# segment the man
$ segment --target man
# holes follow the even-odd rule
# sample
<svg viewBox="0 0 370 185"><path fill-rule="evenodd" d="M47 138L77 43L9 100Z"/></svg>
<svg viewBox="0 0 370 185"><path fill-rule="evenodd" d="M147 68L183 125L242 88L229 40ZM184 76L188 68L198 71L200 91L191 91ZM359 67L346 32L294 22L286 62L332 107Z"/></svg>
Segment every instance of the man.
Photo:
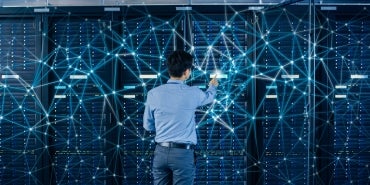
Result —
<svg viewBox="0 0 370 185"><path fill-rule="evenodd" d="M183 82L190 77L193 62L193 58L190 54L183 51L175 51L168 57L167 66L170 77L167 83L153 89L148 92L143 121L143 125L146 130L156 132L155 141L157 144L154 153L153 166L152 171L155 185L167 185L171 184L182 185L189 185L193 184L195 175L194 148L197 143L195 116L195 112L197 107L213 102L218 84L216 77L210 81L208 89L204 92L197 87L190 87Z"/></svg>

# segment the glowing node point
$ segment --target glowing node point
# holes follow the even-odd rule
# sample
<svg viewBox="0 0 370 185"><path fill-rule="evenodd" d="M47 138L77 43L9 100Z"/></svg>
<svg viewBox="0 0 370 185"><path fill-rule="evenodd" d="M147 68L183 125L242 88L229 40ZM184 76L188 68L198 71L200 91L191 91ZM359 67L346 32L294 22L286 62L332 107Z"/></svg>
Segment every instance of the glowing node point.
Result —
<svg viewBox="0 0 370 185"><path fill-rule="evenodd" d="M59 82L62 82L64 80L60 79L59 78Z"/></svg>

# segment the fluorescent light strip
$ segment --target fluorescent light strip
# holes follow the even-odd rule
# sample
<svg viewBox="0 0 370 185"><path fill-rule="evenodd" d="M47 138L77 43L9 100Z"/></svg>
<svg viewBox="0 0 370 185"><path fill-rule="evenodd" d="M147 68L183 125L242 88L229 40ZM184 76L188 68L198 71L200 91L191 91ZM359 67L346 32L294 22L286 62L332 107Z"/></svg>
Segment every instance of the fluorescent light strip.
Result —
<svg viewBox="0 0 370 185"><path fill-rule="evenodd" d="M262 6L251 6L247 8L249 9L247 10L261 10L265 8Z"/></svg>
<svg viewBox="0 0 370 185"><path fill-rule="evenodd" d="M347 86L343 85L338 85L334 87L337 89L347 89Z"/></svg>
<svg viewBox="0 0 370 185"><path fill-rule="evenodd" d="M87 79L87 75L70 75L70 79Z"/></svg>
<svg viewBox="0 0 370 185"><path fill-rule="evenodd" d="M299 75L281 75L282 78L297 79L299 78Z"/></svg>
<svg viewBox="0 0 370 185"><path fill-rule="evenodd" d="M55 86L54 89L66 89L66 86Z"/></svg>
<svg viewBox="0 0 370 185"><path fill-rule="evenodd" d="M351 79L367 79L368 77L368 75L360 75L354 74L356 75L351 75Z"/></svg>
<svg viewBox="0 0 370 185"><path fill-rule="evenodd" d="M2 79L19 79L19 75L2 75Z"/></svg>
<svg viewBox="0 0 370 185"><path fill-rule="evenodd" d="M277 95L266 95L266 98L269 99L276 99L277 97Z"/></svg>
<svg viewBox="0 0 370 185"><path fill-rule="evenodd" d="M155 79L159 76L157 75L153 75L147 74L149 75L140 75L139 77L142 79Z"/></svg>
<svg viewBox="0 0 370 185"><path fill-rule="evenodd" d="M266 86L266 89L277 89L277 86Z"/></svg>
<svg viewBox="0 0 370 185"><path fill-rule="evenodd" d="M54 98L57 99L61 99L66 98L66 95L55 95Z"/></svg>
<svg viewBox="0 0 370 185"><path fill-rule="evenodd" d="M135 89L137 87L135 86L131 86L127 85L129 86L124 86L124 89Z"/></svg>
<svg viewBox="0 0 370 185"><path fill-rule="evenodd" d="M347 95L335 95L335 98L347 98Z"/></svg>
<svg viewBox="0 0 370 185"><path fill-rule="evenodd" d="M126 99L133 99L137 96L133 95L124 95L122 96Z"/></svg>
<svg viewBox="0 0 370 185"><path fill-rule="evenodd" d="M217 78L219 79L220 78L228 78L228 75L226 74L217 74ZM210 78L214 78L216 74L210 74Z"/></svg>

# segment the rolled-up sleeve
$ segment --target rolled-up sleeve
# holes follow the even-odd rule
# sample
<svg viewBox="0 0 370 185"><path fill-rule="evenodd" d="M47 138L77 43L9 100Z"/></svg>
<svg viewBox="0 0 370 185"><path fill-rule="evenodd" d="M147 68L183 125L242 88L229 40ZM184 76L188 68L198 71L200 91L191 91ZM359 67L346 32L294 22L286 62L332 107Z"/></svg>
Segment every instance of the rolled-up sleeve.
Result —
<svg viewBox="0 0 370 185"><path fill-rule="evenodd" d="M143 126L145 130L150 131L155 131L155 125L153 111L150 104L151 100L151 94L149 91L147 98L147 100L145 104L145 108L143 118Z"/></svg>

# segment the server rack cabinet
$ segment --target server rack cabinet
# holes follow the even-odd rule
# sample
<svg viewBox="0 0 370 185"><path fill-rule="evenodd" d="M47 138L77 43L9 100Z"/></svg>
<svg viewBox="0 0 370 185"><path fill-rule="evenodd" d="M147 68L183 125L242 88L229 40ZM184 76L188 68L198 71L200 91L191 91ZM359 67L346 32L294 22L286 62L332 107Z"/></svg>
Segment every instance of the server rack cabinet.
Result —
<svg viewBox="0 0 370 185"><path fill-rule="evenodd" d="M119 145L119 152L121 157L120 164L122 167L122 184L152 184L152 178L151 170L152 166L153 153L155 146L154 137L154 133L145 131L143 127L143 114L147 92L151 89L167 82L169 78L167 74L165 61L168 55L176 49L176 39L182 34L180 29L183 17L182 13L176 12L175 7L165 7L149 9L140 7L131 7L126 9L122 15L122 23L120 27L122 31L120 35L121 45L117 61L119 64L120 73L118 105L121 111L119 113L119 138L117 138Z"/></svg>
<svg viewBox="0 0 370 185"><path fill-rule="evenodd" d="M72 16L66 15L49 19L50 26L48 35L49 39L49 89L50 94L49 99L50 124L48 130L50 137L49 147L50 163L49 167L52 172L50 178L50 183L61 184L107 184L108 177L115 172L111 172L109 166L112 161L108 161L109 150L107 150L107 142L110 141L110 121L108 112L111 111L109 105L109 96L113 93L109 90L111 86L109 76L111 70L111 58L108 46L110 44L106 38L109 32L109 21L103 18L88 16Z"/></svg>
<svg viewBox="0 0 370 185"><path fill-rule="evenodd" d="M359 6L346 9L339 7L337 11L330 11L323 13L326 21L324 27L328 32L327 36L331 40L324 46L327 50L324 56L327 68L326 72L329 76L331 82L328 86L332 93L331 104L334 115L331 123L333 135L331 139L332 149L330 159L331 163L327 165L333 173L329 182L332 184L365 184L369 183L369 174L368 170L369 156L369 149L368 145L369 137L368 133L369 129L367 125L369 119L367 111L369 110L368 82L369 44L368 37L370 33L369 26L369 15L366 7Z"/></svg>
<svg viewBox="0 0 370 185"><path fill-rule="evenodd" d="M1 100L0 127L0 184L40 184L38 171L41 167L39 162L38 153L42 153L44 142L38 135L42 132L41 116L44 112L41 101L40 92L41 78L37 75L37 71L42 65L39 63L37 51L38 44L36 40L38 33L35 15L22 17L16 16L2 16L0 19L0 53L1 57L0 66L0 72L1 76L0 83L0 96Z"/></svg>
<svg viewBox="0 0 370 185"><path fill-rule="evenodd" d="M247 110L248 94L248 87L251 82L248 77L248 43L250 26L246 20L246 15L235 10L229 9L225 15L216 14L213 12L208 12L204 13L201 8L195 7L193 11L189 12L189 16L188 23L191 40L184 46L194 53L195 59L195 68L192 72L192 77L189 81L190 84L206 89L209 82L216 74L220 84L217 91L217 96L214 103L200 108L196 113L198 137L196 184L247 184L247 161L248 152L246 148L248 119L249 115Z"/></svg>
<svg viewBox="0 0 370 185"><path fill-rule="evenodd" d="M310 174L308 174L309 163L308 161L311 156L309 150L310 144L309 140L308 119L308 99L309 94L308 89L309 79L307 59L308 57L308 11L307 7L294 8L297 10L293 10L288 8L274 9L258 14L257 13L258 23L256 30L257 59L255 64L256 70L255 75L257 92L256 96L257 101L256 105L257 117L256 124L263 129L257 139L264 141L259 147L260 152L259 155L263 177L262 184L307 184Z"/></svg>

